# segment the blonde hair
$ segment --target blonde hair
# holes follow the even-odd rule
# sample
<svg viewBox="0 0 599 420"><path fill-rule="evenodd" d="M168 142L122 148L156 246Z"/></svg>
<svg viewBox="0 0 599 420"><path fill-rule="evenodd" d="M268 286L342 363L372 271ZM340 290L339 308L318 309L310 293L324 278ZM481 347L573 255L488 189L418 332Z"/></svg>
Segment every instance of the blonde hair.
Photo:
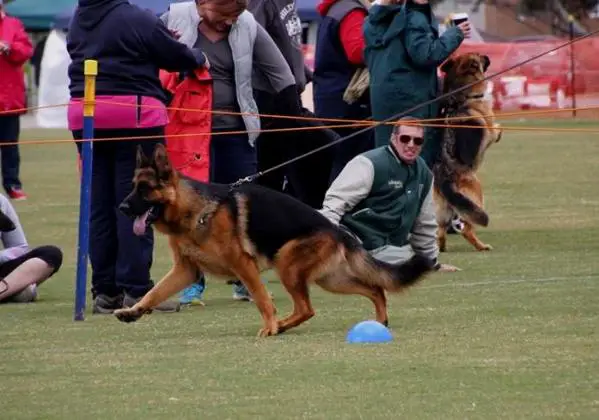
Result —
<svg viewBox="0 0 599 420"><path fill-rule="evenodd" d="M393 132L393 133L397 133L402 125L411 126L422 127L420 123L422 121L421 120L415 117L411 116L404 116L399 119L394 123Z"/></svg>

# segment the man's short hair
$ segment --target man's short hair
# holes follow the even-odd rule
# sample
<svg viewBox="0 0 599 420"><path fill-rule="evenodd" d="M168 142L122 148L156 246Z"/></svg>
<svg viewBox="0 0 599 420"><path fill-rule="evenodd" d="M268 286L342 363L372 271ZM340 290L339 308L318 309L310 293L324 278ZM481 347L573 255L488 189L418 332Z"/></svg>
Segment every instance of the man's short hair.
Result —
<svg viewBox="0 0 599 420"><path fill-rule="evenodd" d="M404 116L397 120L393 128L393 133L399 132L400 126L405 125L416 126L421 127L420 121L422 120L412 116Z"/></svg>

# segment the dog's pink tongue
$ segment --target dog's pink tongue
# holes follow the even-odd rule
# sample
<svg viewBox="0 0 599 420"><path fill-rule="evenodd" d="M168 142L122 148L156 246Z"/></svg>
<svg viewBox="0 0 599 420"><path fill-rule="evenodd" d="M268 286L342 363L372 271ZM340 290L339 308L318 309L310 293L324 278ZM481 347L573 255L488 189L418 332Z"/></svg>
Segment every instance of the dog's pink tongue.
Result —
<svg viewBox="0 0 599 420"><path fill-rule="evenodd" d="M136 217L134 221L133 228L134 234L138 236L143 236L146 230L146 222L149 214L149 210L141 216Z"/></svg>

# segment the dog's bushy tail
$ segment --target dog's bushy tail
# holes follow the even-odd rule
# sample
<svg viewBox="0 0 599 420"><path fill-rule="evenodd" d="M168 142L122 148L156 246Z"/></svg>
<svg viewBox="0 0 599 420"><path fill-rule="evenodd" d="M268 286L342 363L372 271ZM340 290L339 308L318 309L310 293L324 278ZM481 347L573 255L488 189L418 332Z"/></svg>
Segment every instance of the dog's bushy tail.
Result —
<svg viewBox="0 0 599 420"><path fill-rule="evenodd" d="M378 286L388 291L398 291L409 287L420 281L428 273L432 271L433 263L430 259L420 255L415 255L405 262L400 264L391 264L383 262L374 258L365 250L354 242L349 243L344 240L346 259L350 268L352 276L359 281L366 284Z"/></svg>
<svg viewBox="0 0 599 420"><path fill-rule="evenodd" d="M483 209L467 197L455 189L453 183L449 180L445 180L439 184L439 191L448 202L451 205L457 210L461 217L462 217L471 223L486 227L489 223L489 216Z"/></svg>

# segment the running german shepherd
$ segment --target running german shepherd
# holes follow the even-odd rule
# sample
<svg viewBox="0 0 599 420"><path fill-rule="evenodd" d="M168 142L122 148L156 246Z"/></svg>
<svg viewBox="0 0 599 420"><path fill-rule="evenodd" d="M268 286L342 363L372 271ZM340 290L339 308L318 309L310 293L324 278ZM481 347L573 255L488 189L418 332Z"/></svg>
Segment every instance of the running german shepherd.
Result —
<svg viewBox="0 0 599 420"><path fill-rule="evenodd" d="M483 161L485 152L492 144L500 141L502 134L500 126L495 120L492 108L484 97L486 89L485 73L491 63L488 56L475 53L466 53L449 60L441 68L446 74L444 84L444 93L452 91L480 80L480 82L449 97L445 105L444 113L447 125L460 125L479 126L471 128L445 128L440 161L433 166L434 181L434 199L437 211L438 235L438 244L441 251L446 251L446 231L456 211L465 224L460 234L479 251L492 249L491 245L482 243L475 234L474 225L488 226L489 218L484 209L484 198L481 183L476 174Z"/></svg>
<svg viewBox="0 0 599 420"><path fill-rule="evenodd" d="M397 292L415 283L431 270L431 263L426 257L416 256L402 265L391 265L375 260L349 235L338 229L316 210L287 195L252 184L237 186L201 183L185 178L172 168L163 146L158 145L149 160L139 148L132 192L120 205L119 210L134 219L134 232L141 236L150 224L168 237L173 256L173 266L166 276L133 307L115 311L116 318L124 322L135 321L154 307L192 283L198 269L214 275L239 278L249 290L262 316L264 324L258 335L264 337L278 334L299 325L315 315L309 297L308 284L312 282L331 292L343 294L359 294L367 297L374 303L378 322L388 324L385 291ZM260 279L260 271L270 267L276 269L284 286L293 299L294 307L292 314L281 320L275 319L276 310L270 297Z"/></svg>

